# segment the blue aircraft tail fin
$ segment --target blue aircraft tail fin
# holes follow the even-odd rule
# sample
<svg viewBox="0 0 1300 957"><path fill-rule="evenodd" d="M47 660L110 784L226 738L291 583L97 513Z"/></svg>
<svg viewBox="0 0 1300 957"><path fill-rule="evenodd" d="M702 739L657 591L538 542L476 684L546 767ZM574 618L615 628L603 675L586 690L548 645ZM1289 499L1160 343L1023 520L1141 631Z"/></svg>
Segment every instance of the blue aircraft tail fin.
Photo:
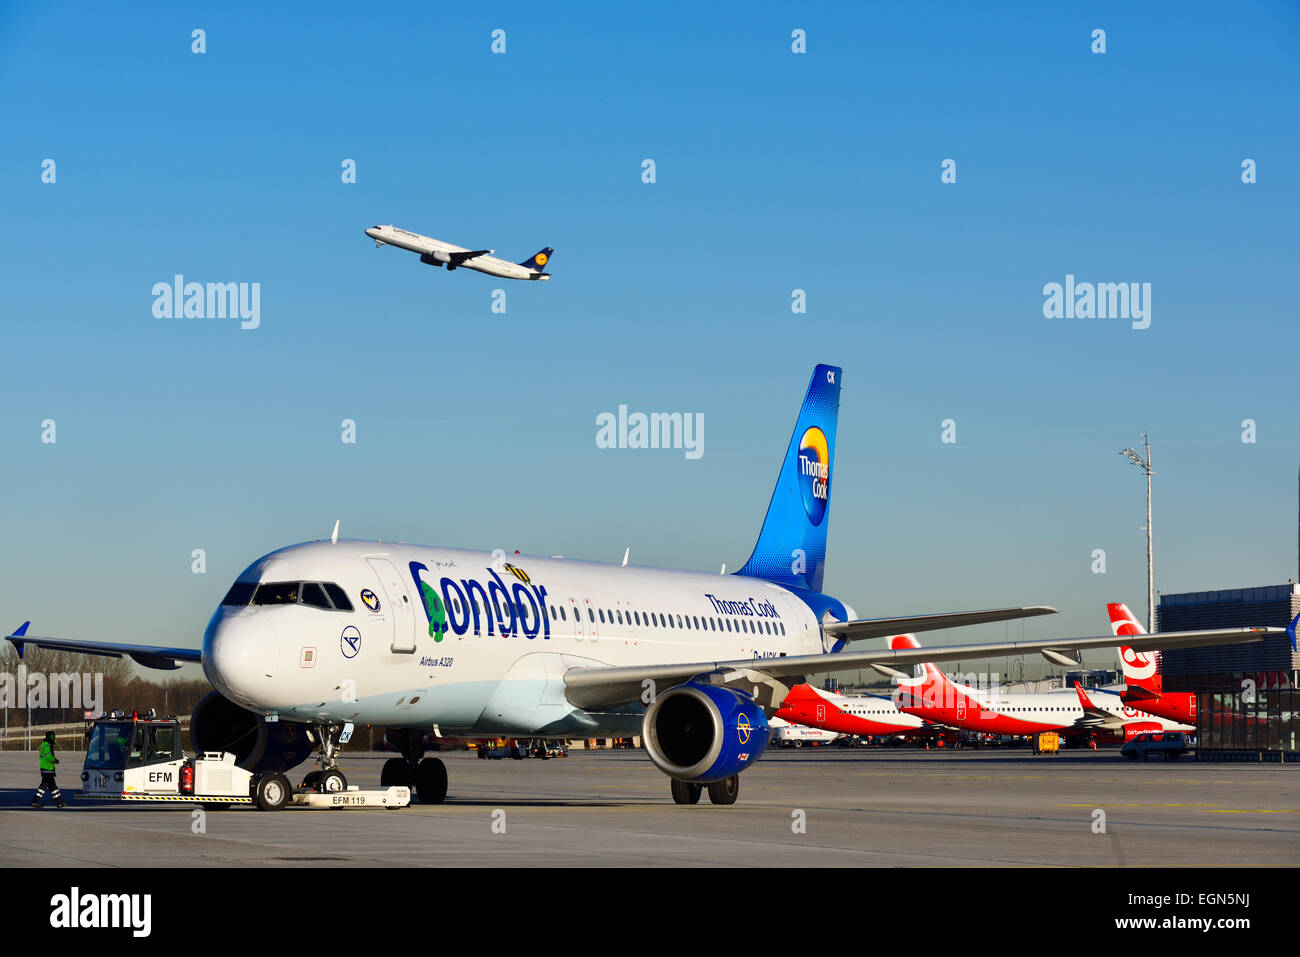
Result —
<svg viewBox="0 0 1300 957"><path fill-rule="evenodd" d="M817 591L822 589L829 518L828 514L839 403L841 368L820 363L815 370L796 423L756 546L748 561L736 574Z"/></svg>

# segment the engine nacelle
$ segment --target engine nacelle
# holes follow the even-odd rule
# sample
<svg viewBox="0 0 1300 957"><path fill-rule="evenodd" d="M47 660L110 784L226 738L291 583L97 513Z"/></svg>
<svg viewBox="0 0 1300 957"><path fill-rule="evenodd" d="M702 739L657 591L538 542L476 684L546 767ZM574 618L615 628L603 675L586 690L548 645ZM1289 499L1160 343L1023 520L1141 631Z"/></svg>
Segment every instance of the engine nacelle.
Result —
<svg viewBox="0 0 1300 957"><path fill-rule="evenodd" d="M1164 727L1161 723L1153 721L1138 721L1128 723L1123 726L1123 741L1126 743L1132 740L1139 735L1149 733L1157 733L1163 731Z"/></svg>
<svg viewBox="0 0 1300 957"><path fill-rule="evenodd" d="M313 749L303 724L283 721L268 723L264 718L237 705L213 691L200 700L191 716L190 731L192 748L198 754L208 751L223 751L233 753L236 765L254 773L286 772L311 756Z"/></svg>
<svg viewBox="0 0 1300 957"><path fill-rule="evenodd" d="M771 733L764 712L749 695L728 688L689 681L658 696L646 711L643 723L643 740L652 762L664 773L675 779L702 784L723 780L745 769L763 754Z"/></svg>
<svg viewBox="0 0 1300 957"><path fill-rule="evenodd" d="M420 259L422 263L434 266L440 266L450 262L450 258L447 253L439 252L421 254Z"/></svg>

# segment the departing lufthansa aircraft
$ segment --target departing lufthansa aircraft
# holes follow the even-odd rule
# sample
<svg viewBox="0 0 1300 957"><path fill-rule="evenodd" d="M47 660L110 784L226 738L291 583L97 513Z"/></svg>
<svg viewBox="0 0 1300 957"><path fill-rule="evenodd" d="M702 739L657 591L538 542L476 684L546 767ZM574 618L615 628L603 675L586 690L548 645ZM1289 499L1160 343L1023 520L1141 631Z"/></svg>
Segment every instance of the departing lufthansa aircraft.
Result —
<svg viewBox="0 0 1300 957"><path fill-rule="evenodd" d="M649 759L670 778L674 801L696 804L706 786L713 804L735 803L740 773L760 758L769 737L767 718L780 708L790 688L809 673L1040 652L1058 657L1115 645L1113 636L909 649L849 650L852 641L1054 613L1044 606L862 620L844 601L822 592L842 370L818 364L804 399L753 554L738 572L727 576L438 547L332 539L288 546L258 559L239 574L209 621L200 648L32 636L26 623L8 638L20 651L27 645L130 658L159 669L199 661L215 689L197 705L190 724L195 751L228 751L256 776L259 792L287 793L286 772L318 752L305 785L329 792L347 787L336 758L357 724L382 726L402 753L381 770L384 785L412 783L420 802L441 803L448 788L443 762L424 755L427 734L567 738L642 736ZM1134 650L1248 641L1283 633L1280 629L1235 628L1129 637Z"/></svg>
<svg viewBox="0 0 1300 957"><path fill-rule="evenodd" d="M470 250L390 225L376 225L365 230L365 234L374 240L377 248L390 245L420 254L420 262L437 267L445 266L449 271L462 267L502 278L525 280L549 280L552 276L543 270L553 252L552 247L546 247L524 262L517 264L491 256L494 250Z"/></svg>

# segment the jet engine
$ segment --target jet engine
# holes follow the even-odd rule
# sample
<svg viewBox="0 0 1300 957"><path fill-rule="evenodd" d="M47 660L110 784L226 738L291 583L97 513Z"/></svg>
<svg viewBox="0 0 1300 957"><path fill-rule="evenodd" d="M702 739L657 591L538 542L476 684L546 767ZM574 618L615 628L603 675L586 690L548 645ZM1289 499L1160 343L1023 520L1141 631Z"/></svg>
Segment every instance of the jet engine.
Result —
<svg viewBox="0 0 1300 957"><path fill-rule="evenodd" d="M732 689L693 681L673 688L656 697L644 716L643 737L648 754L656 767L674 779L697 784L706 784L723 780L739 773L760 758L767 745L771 731L764 713L750 695Z"/></svg>
<svg viewBox="0 0 1300 957"><path fill-rule="evenodd" d="M190 731L193 750L199 754L208 751L233 753L237 766L256 773L285 772L309 758L313 751L303 724L283 721L268 723L264 718L233 703L215 690L200 700L191 716Z"/></svg>
<svg viewBox="0 0 1300 957"><path fill-rule="evenodd" d="M448 254L439 252L421 254L420 259L422 263L438 267L451 261Z"/></svg>

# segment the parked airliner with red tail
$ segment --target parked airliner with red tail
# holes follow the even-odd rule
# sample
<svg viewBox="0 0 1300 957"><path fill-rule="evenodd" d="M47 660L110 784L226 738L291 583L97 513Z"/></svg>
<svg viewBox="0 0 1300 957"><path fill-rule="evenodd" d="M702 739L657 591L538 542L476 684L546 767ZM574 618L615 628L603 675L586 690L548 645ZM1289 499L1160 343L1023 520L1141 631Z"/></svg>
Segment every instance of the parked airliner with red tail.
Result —
<svg viewBox="0 0 1300 957"><path fill-rule="evenodd" d="M1124 742L1142 733L1165 731L1195 731L1192 726L1144 712L1124 703L1117 692L1094 689L1088 693L1076 684L1075 690L1043 693L1005 693L996 687L978 688L958 685L933 663L920 664L916 678L900 679L894 698L899 710L929 721L969 730L1004 735L1030 735L1044 731L1058 731L1065 735L1095 735ZM920 648L919 642L909 634L889 640L894 648Z"/></svg>
<svg viewBox="0 0 1300 957"><path fill-rule="evenodd" d="M621 737L641 733L649 760L669 777L676 802L695 804L706 787L713 803L734 803L741 773L761 757L768 738L768 718L807 674L882 665L897 669L918 662L1036 653L1060 657L1114 644L1113 635L915 649L845 650L849 641L1051 614L1046 605L863 620L843 601L822 591L842 372L835 366L817 365L813 374L750 560L734 575L636 568L554 558L506 556L485 551L337 539L293 545L258 558L239 574L212 615L201 641L157 645L28 635L26 623L7 637L21 653L26 645L121 657L160 669L198 661L216 690L198 704L190 722L195 751L228 751L256 776L282 775L318 750L317 768L304 784L326 791L347 787L336 757L357 724L395 728L403 753L383 767L383 785L413 784L422 803L441 803L449 786L443 762L423 755L427 731L473 737ZM1280 629L1237 628L1133 637L1137 650L1248 641L1283 633Z"/></svg>
<svg viewBox="0 0 1300 957"><path fill-rule="evenodd" d="M787 721L848 735L869 736L886 736L915 733L926 727L926 722L917 716L900 711L889 697L870 695L851 697L817 689L805 682L792 687L775 716Z"/></svg>
<svg viewBox="0 0 1300 957"><path fill-rule="evenodd" d="M1125 704L1142 709L1154 715L1190 725L1196 725L1197 709L1196 693L1191 692L1165 692L1163 688L1161 658L1158 651L1140 652L1126 646L1120 646L1121 664L1126 685L1122 698ZM1139 636L1147 633L1124 603L1108 603L1107 608L1112 629L1117 636Z"/></svg>

